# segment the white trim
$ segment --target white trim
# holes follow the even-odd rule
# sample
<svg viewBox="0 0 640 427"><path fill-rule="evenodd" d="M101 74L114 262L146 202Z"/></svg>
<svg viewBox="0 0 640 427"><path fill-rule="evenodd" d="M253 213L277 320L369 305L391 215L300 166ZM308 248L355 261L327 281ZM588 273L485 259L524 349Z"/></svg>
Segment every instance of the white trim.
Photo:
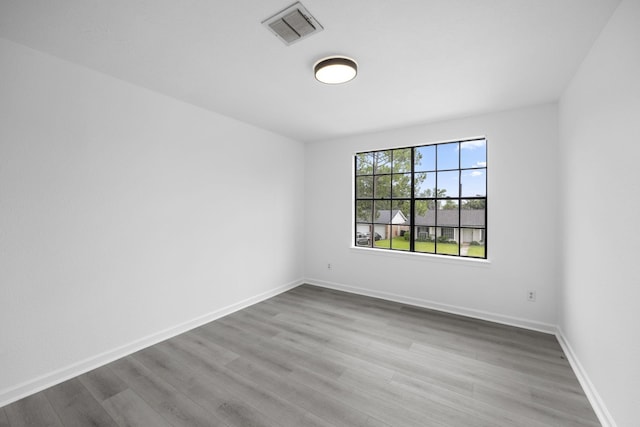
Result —
<svg viewBox="0 0 640 427"><path fill-rule="evenodd" d="M406 304L440 311L474 318L527 329L555 335L557 329L555 325L545 323L527 319L509 316L458 306L440 303L433 301L390 293L386 292L378 291L310 278L306 278L304 282L314 285L361 295L373 297Z"/></svg>
<svg viewBox="0 0 640 427"><path fill-rule="evenodd" d="M378 146L374 145L372 148L354 151L351 152L353 161L358 153L366 153L374 151L382 151L394 149L412 148L426 146L458 142L465 142L483 139L488 140L488 138L485 133L484 135L480 135L458 138L435 141L425 143L424 141L418 140L407 143L401 141L395 144L391 143L388 141L381 142L385 146ZM360 135L362 136L371 135L369 133ZM373 132L377 134L380 132Z"/></svg>
<svg viewBox="0 0 640 427"><path fill-rule="evenodd" d="M556 336L577 378L597 417L603 427L618 427L602 399L587 374L568 341L559 325L556 330Z"/></svg>
<svg viewBox="0 0 640 427"><path fill-rule="evenodd" d="M163 341L237 311L292 289L302 284L303 280L299 279L286 284L203 315L177 325L152 334L111 350L101 353L57 370L0 391L0 408L25 397L43 390L131 354L135 352Z"/></svg>
<svg viewBox="0 0 640 427"><path fill-rule="evenodd" d="M450 256L435 254L418 252L414 252L398 250L392 250L381 248L360 247L352 244L349 248L350 251L356 254L365 255L371 255L389 257L404 258L406 259L412 257L415 259L421 259L430 262L444 263L461 265L466 264L472 266L489 268L491 265L491 260L478 258L455 256Z"/></svg>

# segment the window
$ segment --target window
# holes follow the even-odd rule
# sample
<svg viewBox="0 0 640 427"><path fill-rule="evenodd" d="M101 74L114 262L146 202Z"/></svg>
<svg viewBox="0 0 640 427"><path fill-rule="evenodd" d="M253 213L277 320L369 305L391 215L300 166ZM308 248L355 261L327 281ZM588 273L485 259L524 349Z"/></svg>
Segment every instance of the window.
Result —
<svg viewBox="0 0 640 427"><path fill-rule="evenodd" d="M454 228L448 227L443 227L441 230L441 235L445 237L450 240L454 240L455 239L455 235Z"/></svg>
<svg viewBox="0 0 640 427"><path fill-rule="evenodd" d="M359 153L355 155L355 199L354 206L355 228L355 245L361 247L477 258L486 258L487 250L486 238L487 200L487 171L486 138Z"/></svg>

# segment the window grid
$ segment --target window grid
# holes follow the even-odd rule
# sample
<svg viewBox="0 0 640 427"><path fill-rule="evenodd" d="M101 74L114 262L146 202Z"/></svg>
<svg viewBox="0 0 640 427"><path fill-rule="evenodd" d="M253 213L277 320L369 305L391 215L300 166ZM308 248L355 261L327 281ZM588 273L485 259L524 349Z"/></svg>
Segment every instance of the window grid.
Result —
<svg viewBox="0 0 640 427"><path fill-rule="evenodd" d="M355 156L355 246L463 257L487 259L487 179L486 138L474 139L358 153Z"/></svg>

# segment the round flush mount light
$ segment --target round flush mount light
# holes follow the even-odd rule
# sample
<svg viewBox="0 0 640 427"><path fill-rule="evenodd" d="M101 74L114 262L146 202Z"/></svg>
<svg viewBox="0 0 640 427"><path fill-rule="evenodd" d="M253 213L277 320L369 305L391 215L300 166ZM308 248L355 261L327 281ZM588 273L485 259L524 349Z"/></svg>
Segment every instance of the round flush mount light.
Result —
<svg viewBox="0 0 640 427"><path fill-rule="evenodd" d="M321 82L327 84L338 84L345 83L355 78L357 74L357 63L351 58L340 56L333 56L319 60L314 66L314 74L316 79Z"/></svg>

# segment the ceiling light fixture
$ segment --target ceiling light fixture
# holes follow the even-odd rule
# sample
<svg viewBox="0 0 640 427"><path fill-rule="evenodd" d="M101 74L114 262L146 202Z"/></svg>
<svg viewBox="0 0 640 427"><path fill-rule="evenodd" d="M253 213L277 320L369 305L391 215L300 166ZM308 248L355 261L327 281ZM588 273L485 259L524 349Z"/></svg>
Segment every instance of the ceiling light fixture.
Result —
<svg viewBox="0 0 640 427"><path fill-rule="evenodd" d="M314 74L316 79L321 82L327 84L338 84L345 83L355 78L357 74L357 63L351 58L340 56L333 56L319 60L314 66Z"/></svg>

